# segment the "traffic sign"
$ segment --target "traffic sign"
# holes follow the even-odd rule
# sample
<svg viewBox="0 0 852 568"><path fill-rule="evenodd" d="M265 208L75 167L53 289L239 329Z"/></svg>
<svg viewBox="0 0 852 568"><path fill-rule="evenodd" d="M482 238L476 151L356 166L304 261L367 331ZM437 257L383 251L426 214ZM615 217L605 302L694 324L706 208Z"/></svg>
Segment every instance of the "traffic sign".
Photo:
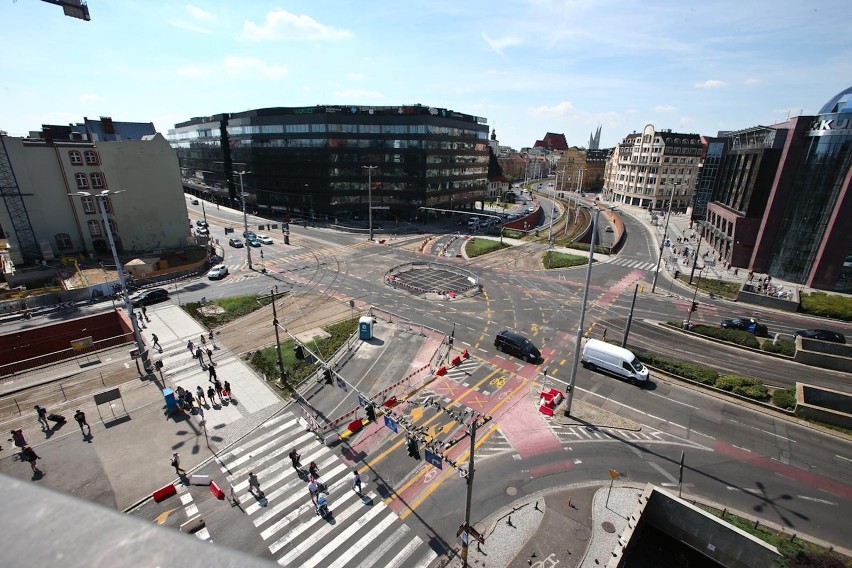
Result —
<svg viewBox="0 0 852 568"><path fill-rule="evenodd" d="M385 426L392 430L393 432L398 433L398 427L396 422L387 415L384 415L384 420Z"/></svg>
<svg viewBox="0 0 852 568"><path fill-rule="evenodd" d="M365 397L363 395L359 394L358 397L358 401L360 406L365 408L367 405L367 401Z"/></svg>
<svg viewBox="0 0 852 568"><path fill-rule="evenodd" d="M424 448L425 460L432 465L438 469L442 469L442 460L441 456L436 453Z"/></svg>
<svg viewBox="0 0 852 568"><path fill-rule="evenodd" d="M343 390L348 392L348 387L346 383L342 378L338 376L337 379L337 386Z"/></svg>

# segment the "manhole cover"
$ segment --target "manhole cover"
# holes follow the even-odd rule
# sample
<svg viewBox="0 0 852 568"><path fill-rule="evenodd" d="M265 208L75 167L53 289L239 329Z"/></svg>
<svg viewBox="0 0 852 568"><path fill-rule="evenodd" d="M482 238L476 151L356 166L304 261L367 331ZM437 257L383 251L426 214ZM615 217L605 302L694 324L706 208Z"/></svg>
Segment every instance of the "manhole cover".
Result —
<svg viewBox="0 0 852 568"><path fill-rule="evenodd" d="M517 490L515 487L511 486L506 489L506 491L507 495L511 496L515 496L517 494Z"/></svg>
<svg viewBox="0 0 852 568"><path fill-rule="evenodd" d="M616 531L615 527L612 523L607 521L608 522L603 522L601 526L607 533L613 533Z"/></svg>

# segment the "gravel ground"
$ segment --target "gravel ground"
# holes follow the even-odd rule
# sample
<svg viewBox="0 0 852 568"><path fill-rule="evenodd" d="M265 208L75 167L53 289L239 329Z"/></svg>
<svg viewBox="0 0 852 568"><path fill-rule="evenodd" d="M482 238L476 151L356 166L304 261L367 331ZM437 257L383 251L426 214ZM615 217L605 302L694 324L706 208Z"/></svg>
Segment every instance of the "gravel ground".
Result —
<svg viewBox="0 0 852 568"><path fill-rule="evenodd" d="M613 551L619 544L619 538L627 526L628 518L636 509L638 505L638 498L644 490L636 488L613 487L610 496L608 487L597 491L594 497L593 504L592 537L580 568L599 568L608 564ZM603 524L609 522L616 530L611 533L604 530Z"/></svg>

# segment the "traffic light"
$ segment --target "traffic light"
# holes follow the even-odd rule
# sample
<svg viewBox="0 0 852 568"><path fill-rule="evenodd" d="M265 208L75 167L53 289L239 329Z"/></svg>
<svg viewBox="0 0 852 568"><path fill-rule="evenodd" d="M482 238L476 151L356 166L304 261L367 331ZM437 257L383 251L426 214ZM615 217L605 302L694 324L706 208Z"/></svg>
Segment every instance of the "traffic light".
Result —
<svg viewBox="0 0 852 568"><path fill-rule="evenodd" d="M327 368L323 371L324 382L329 385L333 385L333 379L331 371Z"/></svg>
<svg viewBox="0 0 852 568"><path fill-rule="evenodd" d="M690 311L693 312L697 311L698 305L698 303L696 302L692 302L691 309Z"/></svg>
<svg viewBox="0 0 852 568"><path fill-rule="evenodd" d="M367 404L365 407L366 416L371 422L375 422L376 420L376 415L374 406L371 404Z"/></svg>
<svg viewBox="0 0 852 568"><path fill-rule="evenodd" d="M407 447L409 456L418 460L420 459L420 454L418 445L417 440L413 438L409 438L407 441Z"/></svg>
<svg viewBox="0 0 852 568"><path fill-rule="evenodd" d="M305 356L303 348L301 344L296 344L294 348L294 352L296 359L300 360L304 360Z"/></svg>

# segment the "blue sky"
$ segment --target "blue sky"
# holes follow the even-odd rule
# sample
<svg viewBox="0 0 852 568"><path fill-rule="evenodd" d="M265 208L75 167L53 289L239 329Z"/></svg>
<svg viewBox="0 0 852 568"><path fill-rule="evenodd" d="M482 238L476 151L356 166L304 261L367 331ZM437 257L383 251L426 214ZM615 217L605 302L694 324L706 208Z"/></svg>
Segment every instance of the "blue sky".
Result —
<svg viewBox="0 0 852 568"><path fill-rule="evenodd" d="M780 122L790 115L816 113L829 98L852 84L852 1L791 0L686 2L642 0L412 1L333 0L290 2L225 1L89 0L91 22L64 17L61 8L37 0L6 0L0 3L0 129L21 136L45 123L64 124L104 116L123 121L153 122L161 133L191 117L267 107L324 104L391 106L418 103L486 117L503 145L530 146L548 131L565 133L570 145L586 145L590 132L602 124L602 146L610 146L647 125L714 136L717 131Z"/></svg>

